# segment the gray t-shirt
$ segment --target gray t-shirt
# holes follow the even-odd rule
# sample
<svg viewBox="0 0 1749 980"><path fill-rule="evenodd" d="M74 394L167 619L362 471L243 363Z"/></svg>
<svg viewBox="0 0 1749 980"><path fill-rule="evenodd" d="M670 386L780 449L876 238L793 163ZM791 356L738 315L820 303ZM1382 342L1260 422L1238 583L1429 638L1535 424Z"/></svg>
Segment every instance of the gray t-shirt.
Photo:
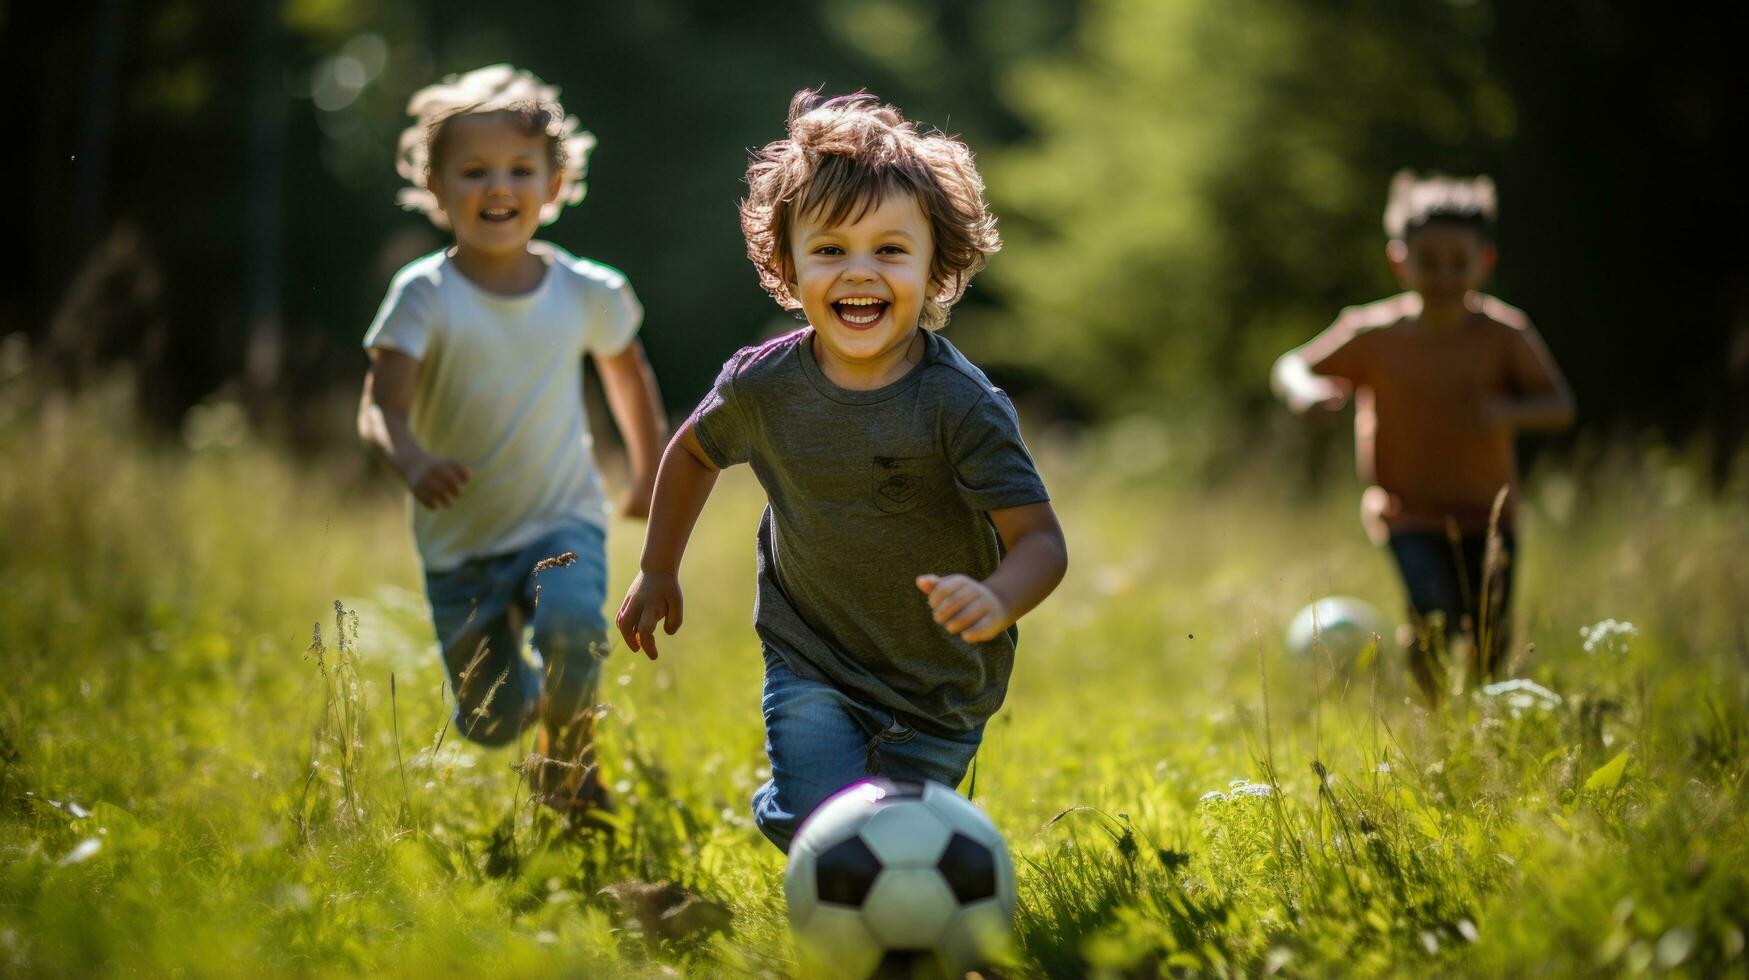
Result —
<svg viewBox="0 0 1749 980"><path fill-rule="evenodd" d="M890 708L924 731L959 732L976 728L1000 707L1006 693L1018 631L1012 628L991 641L972 645L937 625L915 578L921 574L963 574L982 580L996 569L1002 544L986 512L1049 500L1021 436L1015 411L1007 396L948 342L927 330L924 358L902 378L874 391L841 389L825 377L814 358L809 327L732 356L692 419L699 443L717 467L749 462L770 500L758 530L758 582L754 621L761 640L800 676L826 681L852 695Z"/></svg>

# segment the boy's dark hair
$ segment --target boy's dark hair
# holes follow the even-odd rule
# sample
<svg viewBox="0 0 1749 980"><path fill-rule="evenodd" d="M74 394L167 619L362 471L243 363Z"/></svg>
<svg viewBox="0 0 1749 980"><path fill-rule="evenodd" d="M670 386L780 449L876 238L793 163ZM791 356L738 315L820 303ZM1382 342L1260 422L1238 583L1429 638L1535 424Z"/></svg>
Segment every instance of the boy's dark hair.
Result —
<svg viewBox="0 0 1749 980"><path fill-rule="evenodd" d="M1421 178L1410 169L1402 169L1393 177L1384 214L1384 229L1390 238L1405 241L1417 231L1431 224L1451 224L1474 228L1485 237L1490 234L1497 213L1495 184L1490 176L1480 175L1470 178L1456 178L1433 172Z"/></svg>
<svg viewBox="0 0 1749 980"><path fill-rule="evenodd" d="M406 110L417 121L402 132L397 153L397 170L411 185L400 192L397 199L405 209L423 211L437 227L448 229L448 220L428 187L429 176L440 164L449 122L466 115L501 115L526 136L546 136L547 161L553 172L565 175L558 199L542 209L542 222L550 223L564 207L582 201L588 154L595 144L594 135L580 129L576 116L567 116L558 99L559 90L530 73L502 63L453 76L415 92Z"/></svg>
<svg viewBox="0 0 1749 980"><path fill-rule="evenodd" d="M787 125L788 138L773 142L753 154L747 174L748 194L739 207L749 254L763 286L784 309L797 310L802 305L789 289L794 273L789 236L797 214L822 214L827 225L858 220L891 192L913 193L930 226L933 243L930 277L933 294L927 297L920 321L926 329L938 329L973 277L1000 247L995 220L985 201L983 183L965 143L939 132L922 133L896 109L864 91L825 100L816 90L801 90L791 99Z"/></svg>

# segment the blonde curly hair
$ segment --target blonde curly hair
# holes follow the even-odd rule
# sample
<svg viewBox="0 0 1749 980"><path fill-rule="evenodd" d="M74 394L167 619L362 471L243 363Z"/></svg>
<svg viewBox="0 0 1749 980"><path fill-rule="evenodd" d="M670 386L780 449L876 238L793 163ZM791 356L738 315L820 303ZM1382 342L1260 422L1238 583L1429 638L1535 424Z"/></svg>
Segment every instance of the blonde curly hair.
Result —
<svg viewBox="0 0 1749 980"><path fill-rule="evenodd" d="M865 91L828 99L806 88L792 97L785 139L773 142L754 153L747 173L748 195L740 204L740 218L749 253L764 289L785 309L796 310L802 305L789 289L794 273L789 237L797 214L821 215L828 226L857 220L893 191L913 194L929 223L934 244L930 270L932 294L926 299L920 322L931 331L945 325L949 310L1001 244L970 149L960 140L939 132L922 133L897 110Z"/></svg>
<svg viewBox="0 0 1749 980"><path fill-rule="evenodd" d="M546 136L549 167L563 175L559 196L541 209L541 224L551 224L565 207L583 200L588 156L596 143L594 135L581 129L577 117L567 115L558 100L559 88L545 84L531 72L500 63L446 78L413 94L406 110L416 121L400 134L395 169L411 185L398 192L397 201L404 209L423 212L437 227L447 230L450 222L427 184L433 169L439 165L447 123L460 116L479 114L506 114L525 134Z"/></svg>

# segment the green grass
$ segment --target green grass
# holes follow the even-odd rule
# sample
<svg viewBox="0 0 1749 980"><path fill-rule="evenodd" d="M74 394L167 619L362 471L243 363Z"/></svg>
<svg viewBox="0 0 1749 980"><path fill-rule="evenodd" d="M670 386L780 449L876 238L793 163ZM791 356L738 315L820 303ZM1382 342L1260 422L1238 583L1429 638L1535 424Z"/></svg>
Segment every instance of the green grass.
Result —
<svg viewBox="0 0 1749 980"><path fill-rule="evenodd" d="M1578 467L1531 481L1524 520L1516 673L1561 693L1559 708L1525 712L1467 693L1433 714L1412 706L1395 656L1346 675L1284 654L1278 635L1293 611L1318 594L1355 593L1396 609L1388 562L1362 540L1349 485L1303 500L1265 465L1217 490L1182 487L1157 468L1124 467L1124 443L1109 435L1038 446L1071 542L1071 577L1026 624L1012 689L977 761L976 798L1007 836L1021 873L1018 943L1008 975L1688 973L1743 973L1749 915L1749 835L1742 788L1749 751L1749 511L1743 486L1712 500L1680 457L1663 451L1587 453ZM763 774L757 647L748 622L758 490L744 471L729 474L707 510L685 567L688 624L656 664L617 650L604 673L603 753L625 810L618 835L567 836L536 806L512 766L526 749L485 751L450 737L432 754L447 709L398 494L343 462L298 463L255 442L193 451L129 433L111 396L47 402L0 393L0 974L406 974L453 966L514 975L786 974L795 968L781 901L782 858L751 828L746 799ZM678 881L733 911L733 931L681 943L651 941L620 919L601 887L630 879ZM1605 618L1634 622L1639 633L1619 656L1584 651L1579 629ZM610 538L614 589L624 588L642 532L617 523ZM1271 786L1270 795L1203 799L1239 779Z"/></svg>

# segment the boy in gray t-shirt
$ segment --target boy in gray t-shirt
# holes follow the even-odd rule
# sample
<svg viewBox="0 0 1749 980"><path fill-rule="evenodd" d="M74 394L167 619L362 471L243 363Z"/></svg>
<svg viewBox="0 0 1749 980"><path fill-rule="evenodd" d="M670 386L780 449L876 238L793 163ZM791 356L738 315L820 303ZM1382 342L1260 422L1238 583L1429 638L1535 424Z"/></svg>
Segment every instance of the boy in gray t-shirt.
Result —
<svg viewBox="0 0 1749 980"><path fill-rule="evenodd" d="M616 617L628 645L656 657L656 623L672 636L684 612L677 572L688 536L722 467L748 462L770 498L759 528L755 626L765 653L764 714L772 776L753 796L754 817L764 834L785 851L802 820L829 795L870 774L958 785L1006 691L1020 618L1053 590L1066 569L1066 545L1044 487L1021 439L1013 405L974 365L934 332L999 243L968 148L944 134L921 134L894 109L865 94L823 100L806 90L791 102L788 136L754 155L740 216L763 285L783 307L804 312L808 327L732 356L711 391L669 445L659 469L640 572Z"/></svg>

